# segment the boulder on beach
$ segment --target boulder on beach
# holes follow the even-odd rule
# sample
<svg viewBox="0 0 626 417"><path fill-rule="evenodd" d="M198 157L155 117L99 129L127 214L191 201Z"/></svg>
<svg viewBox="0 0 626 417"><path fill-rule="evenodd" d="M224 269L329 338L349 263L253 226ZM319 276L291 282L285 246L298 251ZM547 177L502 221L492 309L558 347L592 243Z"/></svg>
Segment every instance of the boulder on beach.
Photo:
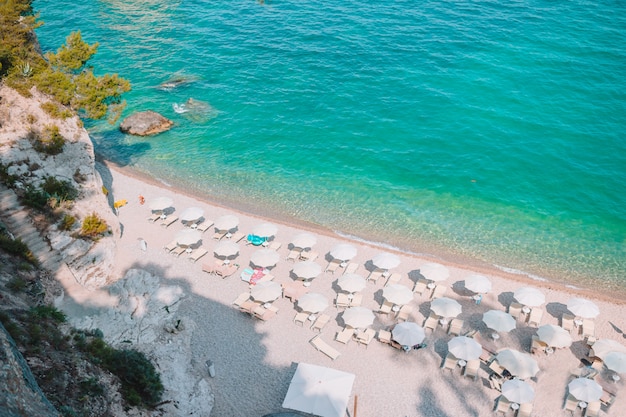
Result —
<svg viewBox="0 0 626 417"><path fill-rule="evenodd" d="M145 136L157 134L169 130L173 124L173 122L155 111L144 111L135 113L123 120L120 125L120 129L122 132L140 136Z"/></svg>

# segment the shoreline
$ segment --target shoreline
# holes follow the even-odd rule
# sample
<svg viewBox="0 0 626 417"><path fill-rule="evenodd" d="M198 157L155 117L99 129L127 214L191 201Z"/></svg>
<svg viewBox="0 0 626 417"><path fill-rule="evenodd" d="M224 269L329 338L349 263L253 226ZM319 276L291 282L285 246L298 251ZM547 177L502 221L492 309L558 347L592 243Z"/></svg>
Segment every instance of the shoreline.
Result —
<svg viewBox="0 0 626 417"><path fill-rule="evenodd" d="M349 241L355 244L363 245L412 257L443 264L449 267L467 269L477 273L501 276L506 279L525 284L569 293L626 305L626 288L586 288L568 282L566 277L546 277L537 275L505 266L500 266L459 254L445 248L435 248L444 253L436 253L416 252L398 247L384 242L375 242L360 237L337 231L293 217L286 220L280 216L256 211L244 204L235 205L216 199L208 193L195 194L195 192L154 177L149 174L135 169L131 166L123 166L101 155L96 154L96 161L127 176L157 187L165 188L171 192L202 201L209 205L236 212L240 215L254 217L282 225L293 227L316 233L332 238Z"/></svg>

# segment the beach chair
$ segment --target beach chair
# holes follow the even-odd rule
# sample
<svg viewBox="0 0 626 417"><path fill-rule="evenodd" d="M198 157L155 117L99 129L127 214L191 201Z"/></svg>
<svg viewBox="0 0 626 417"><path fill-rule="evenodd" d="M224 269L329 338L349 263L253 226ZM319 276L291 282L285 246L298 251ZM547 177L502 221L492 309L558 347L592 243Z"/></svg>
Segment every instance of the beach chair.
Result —
<svg viewBox="0 0 626 417"><path fill-rule="evenodd" d="M348 263L344 271L344 274L351 273L355 273L358 268L359 264L357 263Z"/></svg>
<svg viewBox="0 0 626 417"><path fill-rule="evenodd" d="M583 321L582 328L582 336L583 338L594 337L595 335L595 326L593 321L588 319L584 319Z"/></svg>
<svg viewBox="0 0 626 417"><path fill-rule="evenodd" d="M399 322L408 320L411 312L413 311L413 307L409 305L403 305L398 313L397 317L397 321Z"/></svg>
<svg viewBox="0 0 626 417"><path fill-rule="evenodd" d="M304 323L308 320L309 314L310 313L302 312L298 312L295 316L293 320L295 324L299 324L303 327L304 327Z"/></svg>
<svg viewBox="0 0 626 417"><path fill-rule="evenodd" d="M439 298L443 296L445 293L447 289L447 287L443 285L437 285L434 289L432 293L430 298L433 299Z"/></svg>
<svg viewBox="0 0 626 417"><path fill-rule="evenodd" d="M511 402L508 400L502 395L501 395L497 398L495 410L496 414L503 413L501 414L506 415L511 406Z"/></svg>
<svg viewBox="0 0 626 417"><path fill-rule="evenodd" d="M533 334L531 341L530 352L531 354L535 354L539 352L544 353L545 353L545 351L548 346L546 343L541 341L538 336L534 335Z"/></svg>
<svg viewBox="0 0 626 417"><path fill-rule="evenodd" d="M488 367L492 372L498 376L502 376L504 371L505 371L505 368L500 365L496 360L495 360L491 362Z"/></svg>
<svg viewBox="0 0 626 417"><path fill-rule="evenodd" d="M354 329L346 327L342 330L336 334L335 340L341 343L346 344L349 342L354 334Z"/></svg>
<svg viewBox="0 0 626 417"><path fill-rule="evenodd" d="M203 247L200 247L195 250L189 255L189 260L195 263L197 261L208 253L208 250Z"/></svg>
<svg viewBox="0 0 626 417"><path fill-rule="evenodd" d="M261 306L257 307L253 312L254 317L263 321L266 321L274 317L278 312L278 308L272 305L266 308L261 305Z"/></svg>
<svg viewBox="0 0 626 417"><path fill-rule="evenodd" d="M565 330L569 331L570 333L574 328L574 322L575 316L569 314L563 313L561 317L561 327Z"/></svg>
<svg viewBox="0 0 626 417"><path fill-rule="evenodd" d="M528 319L528 325L533 325L537 327L539 326L543 316L543 309L542 309L538 307L534 307L536 308L532 308Z"/></svg>
<svg viewBox="0 0 626 417"><path fill-rule="evenodd" d="M602 405L605 409L609 408L613 402L615 398L615 395L603 389L603 393L600 399L600 401Z"/></svg>
<svg viewBox="0 0 626 417"><path fill-rule="evenodd" d="M215 274L215 268L216 264L211 262L206 262L202 264L202 271L205 272L212 274Z"/></svg>
<svg viewBox="0 0 626 417"><path fill-rule="evenodd" d="M318 252L308 251L302 251L300 254L300 255L299 259L303 261L314 261L319 255L319 253Z"/></svg>
<svg viewBox="0 0 626 417"><path fill-rule="evenodd" d="M601 407L601 402L599 401L592 401L594 402L589 402L585 410L584 417L598 417Z"/></svg>
<svg viewBox="0 0 626 417"><path fill-rule="evenodd" d="M426 329L430 329L434 331L437 326L439 321L439 317L438 316L431 312L429 316L425 321L423 327L426 331Z"/></svg>
<svg viewBox="0 0 626 417"><path fill-rule="evenodd" d="M207 231L215 223L211 220L207 220L205 219L204 221L197 225L196 229L201 232L203 233Z"/></svg>
<svg viewBox="0 0 626 417"><path fill-rule="evenodd" d="M488 379L491 388L499 392L501 392L502 388L502 378L494 375L491 375Z"/></svg>
<svg viewBox="0 0 626 417"><path fill-rule="evenodd" d="M228 232L225 230L218 230L216 229L212 237L213 239L220 240L225 237Z"/></svg>
<svg viewBox="0 0 626 417"><path fill-rule="evenodd" d="M392 335L390 331L382 329L380 329L377 336L378 340L382 343L389 344L391 344L391 339Z"/></svg>
<svg viewBox="0 0 626 417"><path fill-rule="evenodd" d="M516 417L531 417L531 415L533 408L533 403L521 403L519 409L518 409Z"/></svg>
<svg viewBox="0 0 626 417"><path fill-rule="evenodd" d="M242 293L231 303L235 306L239 308L245 302L249 300L251 296L249 292L245 292L243 293Z"/></svg>
<svg viewBox="0 0 626 417"><path fill-rule="evenodd" d="M161 216L161 214L159 213L153 213L146 219L151 222L156 222Z"/></svg>
<svg viewBox="0 0 626 417"><path fill-rule="evenodd" d="M378 311L378 313L388 315L392 310L393 304L388 302L389 301L383 301Z"/></svg>
<svg viewBox="0 0 626 417"><path fill-rule="evenodd" d="M286 260L294 261L294 262L299 258L301 253L301 249L297 248L293 248L295 249L290 250L286 258Z"/></svg>
<svg viewBox="0 0 626 417"><path fill-rule="evenodd" d="M272 241L267 247L272 250L278 251L282 245L282 242Z"/></svg>
<svg viewBox="0 0 626 417"><path fill-rule="evenodd" d="M385 284L385 286L387 286L393 284L398 284L402 277L403 276L399 273L392 273L388 278Z"/></svg>
<svg viewBox="0 0 626 417"><path fill-rule="evenodd" d="M450 326L448 330L448 334L459 336L465 321L456 318L451 321Z"/></svg>
<svg viewBox="0 0 626 417"><path fill-rule="evenodd" d="M508 313L516 319L516 320L520 318L522 311L523 305L520 304L515 302L513 302L509 305L508 312Z"/></svg>
<svg viewBox="0 0 626 417"><path fill-rule="evenodd" d="M380 269L376 269L372 271L371 272L367 278L367 282L372 281L376 284L378 281L383 275L383 274L385 271Z"/></svg>
<svg viewBox="0 0 626 417"><path fill-rule="evenodd" d="M352 307L361 306L363 298L363 295L359 293L355 293L350 301L350 307Z"/></svg>
<svg viewBox="0 0 626 417"><path fill-rule="evenodd" d="M245 301L239 305L239 310L244 313L246 313L252 316L254 311L258 306L259 308L259 304L251 299Z"/></svg>
<svg viewBox="0 0 626 417"><path fill-rule="evenodd" d="M359 333L360 334L355 334L355 340L358 344L362 344L366 346L367 349L367 347L376 334L376 331L370 328L369 328L364 331Z"/></svg>
<svg viewBox="0 0 626 417"><path fill-rule="evenodd" d="M480 366L480 360L478 359L473 359L475 360L471 360L467 361L467 363L463 372L463 376L472 377L475 381L478 377L478 373Z"/></svg>
<svg viewBox="0 0 626 417"><path fill-rule="evenodd" d="M245 236L246 235L242 232L238 232L240 231L236 232L229 237L226 236L228 239L236 243L240 242Z"/></svg>
<svg viewBox="0 0 626 417"><path fill-rule="evenodd" d="M184 252L186 251L186 248L181 246L178 246L171 251L170 250L170 254L172 254L178 257L179 256Z"/></svg>
<svg viewBox="0 0 626 417"><path fill-rule="evenodd" d="M332 259L328 264L325 270L325 272L329 272L333 274L339 268L340 268L341 261L340 261L336 259Z"/></svg>
<svg viewBox="0 0 626 417"><path fill-rule="evenodd" d="M475 338L474 337L478 332L479 331L475 329L471 329L465 333L464 336L471 338Z"/></svg>
<svg viewBox="0 0 626 417"><path fill-rule="evenodd" d="M573 415L576 410L578 406L579 401L572 395L568 394L565 400L563 407L564 410L569 411Z"/></svg>
<svg viewBox="0 0 626 417"><path fill-rule="evenodd" d="M178 216L168 216L168 217L161 221L161 226L165 227L167 228L178 220Z"/></svg>
<svg viewBox="0 0 626 417"><path fill-rule="evenodd" d="M178 246L177 241L178 240L174 240L164 246L164 248L167 252L171 252L173 250Z"/></svg>
<svg viewBox="0 0 626 417"><path fill-rule="evenodd" d="M441 368L445 370L446 369L451 370L451 371L455 369L457 365L458 361L458 359L452 354L448 352L442 363Z"/></svg>
<svg viewBox="0 0 626 417"><path fill-rule="evenodd" d="M346 308L350 306L350 299L349 299L347 294L343 293L338 293L335 302L335 306L338 308Z"/></svg>
<svg viewBox="0 0 626 417"><path fill-rule="evenodd" d="M314 346L317 350L323 353L329 357L333 360L337 359L340 355L340 353L325 342L321 338L319 334L310 340L310 344Z"/></svg>
<svg viewBox="0 0 626 417"><path fill-rule="evenodd" d="M327 324L330 320L330 316L326 314L320 314L316 319L312 326L311 327L312 330L320 332Z"/></svg>
<svg viewBox="0 0 626 417"><path fill-rule="evenodd" d="M413 290L413 292L421 296L425 291L429 290L428 285L428 281L424 279L419 279L415 284Z"/></svg>

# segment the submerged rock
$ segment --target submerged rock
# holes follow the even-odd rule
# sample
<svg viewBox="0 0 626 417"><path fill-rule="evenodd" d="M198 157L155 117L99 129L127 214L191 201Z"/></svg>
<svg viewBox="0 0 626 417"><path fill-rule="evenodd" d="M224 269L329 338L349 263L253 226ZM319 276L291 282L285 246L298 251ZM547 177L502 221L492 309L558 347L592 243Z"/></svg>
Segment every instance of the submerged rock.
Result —
<svg viewBox="0 0 626 417"><path fill-rule="evenodd" d="M184 103L180 104L174 103L173 108L175 112L192 121L197 122L203 122L217 115L217 111L209 103L191 98L190 98Z"/></svg>
<svg viewBox="0 0 626 417"><path fill-rule="evenodd" d="M122 132L140 136L145 136L157 134L169 130L173 124L173 122L156 112L152 111L144 111L135 113L123 120L120 126Z"/></svg>

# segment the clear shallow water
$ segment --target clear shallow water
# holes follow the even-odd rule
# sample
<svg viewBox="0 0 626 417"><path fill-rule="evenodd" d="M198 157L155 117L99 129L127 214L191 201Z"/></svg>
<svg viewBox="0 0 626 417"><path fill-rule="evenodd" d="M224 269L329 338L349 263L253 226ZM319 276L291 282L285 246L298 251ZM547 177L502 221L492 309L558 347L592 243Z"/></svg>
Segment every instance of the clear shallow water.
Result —
<svg viewBox="0 0 626 417"><path fill-rule="evenodd" d="M125 116L140 110L154 109L177 122L173 130L149 139L126 136L104 122L91 127L97 151L115 161L221 201L280 217L296 218L348 234L410 250L447 256L456 254L541 276L559 278L576 285L626 288L626 80L626 6L616 2L454 2L397 2L381 4L334 0L319 2L272 1L262 5L253 1L99 1L83 6L69 1L36 0L34 4L45 24L37 33L44 50L56 49L71 30L80 29L86 41L101 43L93 63L99 72L116 72L133 83ZM191 97L212 106L198 117L174 111L173 104L182 104ZM191 82L168 91L155 88L161 83L181 76Z"/></svg>

